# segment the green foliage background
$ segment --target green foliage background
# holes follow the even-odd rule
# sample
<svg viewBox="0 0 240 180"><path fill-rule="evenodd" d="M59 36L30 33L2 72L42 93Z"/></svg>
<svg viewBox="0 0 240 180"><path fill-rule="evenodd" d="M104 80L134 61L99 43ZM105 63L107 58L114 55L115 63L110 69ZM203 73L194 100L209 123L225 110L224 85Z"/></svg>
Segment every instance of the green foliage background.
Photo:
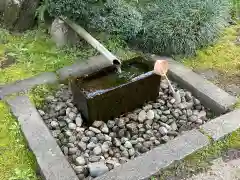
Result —
<svg viewBox="0 0 240 180"><path fill-rule="evenodd" d="M223 27L225 27L228 23L230 12L230 5L229 0L150 0L141 1L119 0L49 0L48 5L48 10L52 16L56 16L63 15L68 17L84 27L89 31L102 31L110 34L119 35L122 39L126 40L151 53L157 53L170 55L175 54L194 54L196 49L207 45L213 42L217 38Z"/></svg>

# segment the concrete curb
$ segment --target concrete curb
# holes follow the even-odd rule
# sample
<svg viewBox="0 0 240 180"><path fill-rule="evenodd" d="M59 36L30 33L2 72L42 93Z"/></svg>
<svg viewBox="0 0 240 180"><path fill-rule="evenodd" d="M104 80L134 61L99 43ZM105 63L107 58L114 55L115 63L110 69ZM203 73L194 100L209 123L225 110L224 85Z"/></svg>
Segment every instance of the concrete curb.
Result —
<svg viewBox="0 0 240 180"><path fill-rule="evenodd" d="M63 81L71 77L76 77L84 75L101 70L103 68L111 65L111 62L107 60L104 56L100 55L98 56L90 57L87 61L73 64L74 65L64 67L60 69L55 73L57 73L60 80L61 81Z"/></svg>
<svg viewBox="0 0 240 180"><path fill-rule="evenodd" d="M4 97L11 94L28 90L38 85L44 84L48 84L59 83L59 81L63 81L71 77L76 77L84 75L100 70L100 69L111 65L111 62L107 60L107 59L100 55L98 56L90 57L89 59L83 62L76 63L70 66L67 66L60 69L55 73L53 72L46 72L41 74L34 77L33 77L19 81L17 81L11 84L5 85L0 87L0 100L5 98Z"/></svg>
<svg viewBox="0 0 240 180"><path fill-rule="evenodd" d="M240 109L238 109L221 116L214 119L201 126L200 128L206 133L215 141L219 140L223 138L227 135L234 131L235 131L240 128Z"/></svg>
<svg viewBox="0 0 240 180"><path fill-rule="evenodd" d="M40 173L44 180L79 180L75 173L66 159L58 145L45 124L38 113L38 112L34 106L26 96L19 96L14 99L8 100L8 104L9 104L13 113L18 120L22 131L27 141L29 146L36 158L40 171Z"/></svg>
<svg viewBox="0 0 240 180"><path fill-rule="evenodd" d="M195 73L190 69L182 65L181 63L177 62L170 58L167 58L168 61L170 66L169 73L170 78L178 83L183 87L187 89L192 92L193 95L198 98L203 104L204 105L212 110L218 115L224 114L225 113L231 110L236 103L237 102L237 98L229 94L209 81L208 81L199 75ZM154 55L151 56L151 57L153 61L154 61L158 59L163 59L162 57ZM166 59L165 56L164 59Z"/></svg>
<svg viewBox="0 0 240 180"><path fill-rule="evenodd" d="M4 98L6 96L15 93L23 91L25 91L34 87L38 85L45 84L52 84L57 82L58 80L56 74L51 72L46 72L44 73L43 73L34 77L29 78L24 80L14 82L14 83L3 86L0 90L0 100Z"/></svg>
<svg viewBox="0 0 240 180"><path fill-rule="evenodd" d="M98 180L140 180L149 178L156 173L161 169L165 168L171 164L175 161L180 160L192 153L204 147L209 144L208 138L202 134L197 130L192 130L174 139L163 145L159 146L137 158L128 162L95 179Z"/></svg>

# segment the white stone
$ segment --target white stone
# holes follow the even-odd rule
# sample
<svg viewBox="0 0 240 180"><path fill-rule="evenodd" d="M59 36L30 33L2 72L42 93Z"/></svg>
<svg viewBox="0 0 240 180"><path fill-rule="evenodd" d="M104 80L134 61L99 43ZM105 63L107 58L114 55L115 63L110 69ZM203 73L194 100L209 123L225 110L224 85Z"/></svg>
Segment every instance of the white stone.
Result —
<svg viewBox="0 0 240 180"><path fill-rule="evenodd" d="M146 118L150 120L154 119L154 117L155 115L153 110L149 110L146 115L148 117Z"/></svg>
<svg viewBox="0 0 240 180"><path fill-rule="evenodd" d="M144 120L145 120L147 115L145 111L144 110L140 111L140 113L138 115L138 121L140 122L144 122Z"/></svg>

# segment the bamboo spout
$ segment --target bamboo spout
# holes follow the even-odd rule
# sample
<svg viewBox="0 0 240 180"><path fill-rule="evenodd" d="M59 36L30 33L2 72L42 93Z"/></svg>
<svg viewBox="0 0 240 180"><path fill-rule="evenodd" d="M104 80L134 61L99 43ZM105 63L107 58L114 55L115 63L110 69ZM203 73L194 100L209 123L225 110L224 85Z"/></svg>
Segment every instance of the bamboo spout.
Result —
<svg viewBox="0 0 240 180"><path fill-rule="evenodd" d="M98 41L88 33L85 29L68 19L69 18L63 17L59 17L68 25L80 36L84 39L93 47L109 60L114 65L115 65L119 73L120 71L121 73L121 61L109 51Z"/></svg>

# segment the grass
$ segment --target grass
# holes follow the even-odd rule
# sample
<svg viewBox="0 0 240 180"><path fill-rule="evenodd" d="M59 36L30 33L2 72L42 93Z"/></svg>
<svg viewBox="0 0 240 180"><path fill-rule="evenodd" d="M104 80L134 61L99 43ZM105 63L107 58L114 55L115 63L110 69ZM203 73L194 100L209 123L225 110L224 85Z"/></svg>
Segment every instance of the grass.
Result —
<svg viewBox="0 0 240 180"><path fill-rule="evenodd" d="M29 151L27 147L24 139L20 131L19 125L16 123L16 119L12 116L9 109L7 105L0 101L0 158L0 179L3 180L38 180L35 172L36 166L33 154Z"/></svg>
<svg viewBox="0 0 240 180"><path fill-rule="evenodd" d="M183 63L187 66L188 66L194 69L214 69L222 73L227 76L240 75L240 45L236 45L235 43L236 39L240 34L240 25L236 25L228 28L223 32L223 36L222 37L217 43L212 46L197 51L196 56L189 58L187 58L183 59Z"/></svg>
<svg viewBox="0 0 240 180"><path fill-rule="evenodd" d="M0 61L7 55L13 56L18 62L9 67L4 69L0 69L0 85L31 77L40 73L43 72L55 71L59 69L64 66L69 65L76 61L81 61L89 57L98 54L95 50L84 42L80 42L79 47L74 48L70 48L66 47L61 49L57 48L48 35L44 33L42 29L30 31L20 35L14 34L16 35L10 34L7 30L0 29ZM99 40L114 53L116 52L120 57L124 59L130 57L135 54L129 50L126 44L117 37L112 36L107 39L103 39L99 34Z"/></svg>

